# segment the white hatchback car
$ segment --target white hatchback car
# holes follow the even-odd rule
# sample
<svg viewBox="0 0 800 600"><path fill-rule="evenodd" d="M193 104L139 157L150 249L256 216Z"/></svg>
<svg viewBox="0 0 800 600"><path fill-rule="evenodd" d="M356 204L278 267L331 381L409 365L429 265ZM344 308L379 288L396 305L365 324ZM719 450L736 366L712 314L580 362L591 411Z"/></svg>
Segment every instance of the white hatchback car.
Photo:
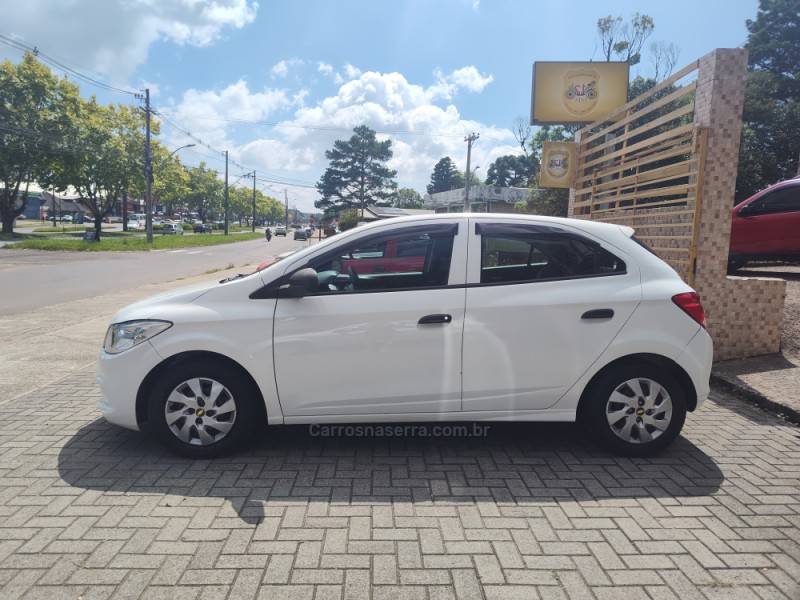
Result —
<svg viewBox="0 0 800 600"><path fill-rule="evenodd" d="M190 457L213 457L233 450L268 424L431 421L436 420L581 421L593 437L619 454L644 455L662 450L680 433L687 412L697 409L709 392L712 345L699 297L669 266L636 241L631 228L581 220L498 214L444 214L391 219L360 227L301 250L254 274L175 291L130 305L114 316L100 356L98 378L104 396L98 406L108 421L125 427L150 431L170 447Z"/></svg>

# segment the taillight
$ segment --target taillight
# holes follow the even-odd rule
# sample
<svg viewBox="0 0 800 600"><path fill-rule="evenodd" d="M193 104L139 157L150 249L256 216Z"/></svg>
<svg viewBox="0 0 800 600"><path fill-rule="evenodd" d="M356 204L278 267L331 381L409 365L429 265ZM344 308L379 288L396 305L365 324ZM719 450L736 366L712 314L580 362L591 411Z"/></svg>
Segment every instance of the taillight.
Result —
<svg viewBox="0 0 800 600"><path fill-rule="evenodd" d="M698 294L695 292L687 292L672 296L672 301L688 315L700 325L705 328L706 326L706 316Z"/></svg>

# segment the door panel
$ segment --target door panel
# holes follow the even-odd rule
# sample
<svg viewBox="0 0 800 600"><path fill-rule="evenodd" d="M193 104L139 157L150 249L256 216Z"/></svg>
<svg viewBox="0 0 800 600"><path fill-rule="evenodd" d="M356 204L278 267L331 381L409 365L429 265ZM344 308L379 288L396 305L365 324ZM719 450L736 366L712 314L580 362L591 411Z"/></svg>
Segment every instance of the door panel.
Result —
<svg viewBox="0 0 800 600"><path fill-rule="evenodd" d="M470 241L469 255L470 259L464 338L462 411L494 410L536 410L551 407L602 353L611 342L635 309L642 295L638 269L624 254L614 251L627 265L626 273L572 279L546 280L547 275L557 277L557 257L547 249L548 256L537 256L533 251L521 266L517 257L523 255L510 244L500 244L489 264L484 261L484 281L496 279L505 269L511 278L516 271L527 272L526 277L546 279L524 283L476 285L480 280L481 241L476 233ZM601 314L604 318L587 318Z"/></svg>
<svg viewBox="0 0 800 600"><path fill-rule="evenodd" d="M274 328L275 366L278 391L282 407L286 415L368 414L459 411L461 398L460 371L465 289L445 289L334 295L278 300ZM447 323L418 324L419 319L432 314L449 314L453 319Z"/></svg>
<svg viewBox="0 0 800 600"><path fill-rule="evenodd" d="M462 225L453 238L451 255L442 233L432 229L420 231L425 222L413 222L413 236L410 228L388 226L386 232L373 229L366 235L326 251L317 261L312 257L308 263L318 269L321 284L320 293L297 299L278 298L273 327L276 382L282 409L287 416L316 415L397 414L417 412L448 412L461 410L461 348L464 318L466 255L466 219L453 219L450 236ZM395 262L397 242L407 243L406 263ZM385 261L377 274L373 267L377 260ZM435 220L439 229L450 221Z"/></svg>

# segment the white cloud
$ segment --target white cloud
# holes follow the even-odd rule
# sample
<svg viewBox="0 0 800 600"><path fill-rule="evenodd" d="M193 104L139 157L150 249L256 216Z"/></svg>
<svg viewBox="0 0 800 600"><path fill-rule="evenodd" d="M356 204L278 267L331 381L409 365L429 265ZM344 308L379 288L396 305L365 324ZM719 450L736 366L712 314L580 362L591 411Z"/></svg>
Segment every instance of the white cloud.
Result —
<svg viewBox="0 0 800 600"><path fill-rule="evenodd" d="M355 79L361 75L362 71L358 68L347 62L344 67L345 76L347 80Z"/></svg>
<svg viewBox="0 0 800 600"><path fill-rule="evenodd" d="M330 64L321 61L317 63L317 68L318 72L326 76L332 76L334 72L334 67Z"/></svg>
<svg viewBox="0 0 800 600"><path fill-rule="evenodd" d="M240 80L219 91L189 89L183 95L179 103L167 112L180 124L202 138L207 143L221 147L234 145L229 140L227 134L230 127L234 126L236 120L262 120L277 111L292 107L298 100L290 98L286 90L274 89L266 89L256 92L251 91L245 80Z"/></svg>
<svg viewBox="0 0 800 600"><path fill-rule="evenodd" d="M433 72L438 82L429 88L432 94L449 99L461 90L465 90L474 93L479 93L494 80L491 74L485 75L481 74L475 66L470 65L455 70L448 74L445 74L438 68Z"/></svg>
<svg viewBox="0 0 800 600"><path fill-rule="evenodd" d="M25 0L3 10L3 32L11 33L30 45L36 45L49 54L62 59L70 65L99 73L119 83L125 82L134 69L146 60L150 46L160 39L180 45L207 46L216 41L226 29L244 27L255 19L259 3L252 0L131 0L124 1L92 0L71 1Z"/></svg>
<svg viewBox="0 0 800 600"><path fill-rule="evenodd" d="M480 140L473 146L472 165L481 167L479 174L484 178L491 162L500 155L520 153L510 129L465 119L452 99L442 94L438 81L430 86L409 82L403 74L366 71L340 85L335 93L308 105L304 89L293 93L282 90L251 91L243 80L222 89L207 91L191 90L184 95L175 112L175 118L189 127L204 140L222 148L230 148L234 159L266 176L303 181L312 184L319 178L326 166L325 152L338 139L349 137L354 126L364 124L382 132L411 132L378 135L392 139L393 157L389 165L398 171L398 183L424 192L434 165L442 156L450 156L463 171L466 160L465 134L474 131L480 132ZM475 83L479 78L484 81L491 78L467 67L446 75L450 91L482 89L487 83ZM313 210L313 202L318 196L314 189L290 188L290 204L295 203L302 210ZM261 120L271 114L270 120L288 110L294 111L273 128L260 130L254 125L237 125L219 119Z"/></svg>
<svg viewBox="0 0 800 600"><path fill-rule="evenodd" d="M297 58L283 59L271 67L271 76L283 78L288 75L290 68L302 65L304 61Z"/></svg>

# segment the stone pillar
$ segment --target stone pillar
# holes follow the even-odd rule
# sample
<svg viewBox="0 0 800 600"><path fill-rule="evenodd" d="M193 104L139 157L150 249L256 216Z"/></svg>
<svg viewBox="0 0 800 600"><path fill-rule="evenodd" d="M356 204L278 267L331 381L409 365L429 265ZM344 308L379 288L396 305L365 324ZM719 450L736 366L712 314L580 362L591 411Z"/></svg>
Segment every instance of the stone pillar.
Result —
<svg viewBox="0 0 800 600"><path fill-rule="evenodd" d="M776 279L733 277L726 276L730 240L731 212L733 205L742 123L742 113L747 72L747 53L745 49L715 49L699 60L694 116L695 125L708 129L708 142L702 179L700 213L694 286L700 294L708 315L709 329L715 342L715 357L719 359L736 358L779 351L780 329L785 291L785 281Z"/></svg>

